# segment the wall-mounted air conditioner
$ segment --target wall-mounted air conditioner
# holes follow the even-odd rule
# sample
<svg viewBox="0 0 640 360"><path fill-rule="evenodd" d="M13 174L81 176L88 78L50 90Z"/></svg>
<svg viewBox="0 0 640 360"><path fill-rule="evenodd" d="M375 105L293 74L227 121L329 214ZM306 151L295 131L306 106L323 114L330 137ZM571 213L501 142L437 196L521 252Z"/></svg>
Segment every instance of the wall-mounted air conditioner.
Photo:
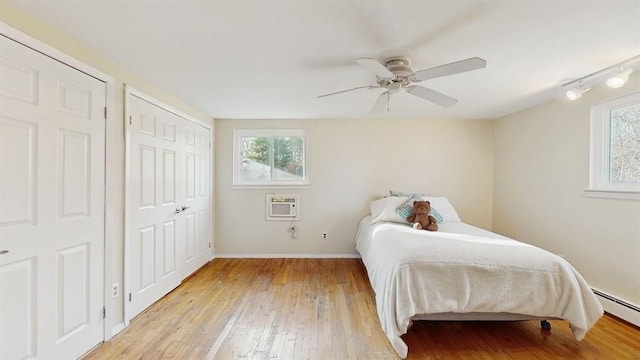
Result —
<svg viewBox="0 0 640 360"><path fill-rule="evenodd" d="M299 195L295 194L267 194L266 199L266 220L299 220Z"/></svg>

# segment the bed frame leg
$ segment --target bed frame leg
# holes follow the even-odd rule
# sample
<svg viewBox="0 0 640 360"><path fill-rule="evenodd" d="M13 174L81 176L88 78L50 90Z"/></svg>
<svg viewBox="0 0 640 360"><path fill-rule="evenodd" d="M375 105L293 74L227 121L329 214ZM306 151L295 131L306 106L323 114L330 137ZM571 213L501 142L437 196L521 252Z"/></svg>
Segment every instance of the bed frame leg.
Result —
<svg viewBox="0 0 640 360"><path fill-rule="evenodd" d="M541 329L543 330L550 331L551 329L551 324L550 322L546 320L542 320L540 323Z"/></svg>

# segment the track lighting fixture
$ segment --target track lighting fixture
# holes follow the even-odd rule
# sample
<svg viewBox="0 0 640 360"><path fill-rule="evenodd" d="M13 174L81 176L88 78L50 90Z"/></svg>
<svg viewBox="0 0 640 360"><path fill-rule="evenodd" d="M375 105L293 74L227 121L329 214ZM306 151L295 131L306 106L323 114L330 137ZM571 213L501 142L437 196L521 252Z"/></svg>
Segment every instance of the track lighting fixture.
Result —
<svg viewBox="0 0 640 360"><path fill-rule="evenodd" d="M583 94L591 89L590 87L580 86L575 86L567 91L566 94L567 98L571 100L575 100L581 97L582 95Z"/></svg>
<svg viewBox="0 0 640 360"><path fill-rule="evenodd" d="M618 88L624 85L628 80L629 75L631 74L632 70L630 69L623 70L622 66L619 73L609 78L606 83L610 87L614 88Z"/></svg>
<svg viewBox="0 0 640 360"><path fill-rule="evenodd" d="M606 82L609 87L618 88L624 85L628 81L629 75L633 72L632 68L634 64L640 62L640 55L637 55L622 62L602 69L580 78L561 85L563 88L567 88L566 95L570 100L575 100L579 98L587 91L591 89L591 85L601 80L605 76L611 76ZM610 75L615 68L619 70L612 76Z"/></svg>

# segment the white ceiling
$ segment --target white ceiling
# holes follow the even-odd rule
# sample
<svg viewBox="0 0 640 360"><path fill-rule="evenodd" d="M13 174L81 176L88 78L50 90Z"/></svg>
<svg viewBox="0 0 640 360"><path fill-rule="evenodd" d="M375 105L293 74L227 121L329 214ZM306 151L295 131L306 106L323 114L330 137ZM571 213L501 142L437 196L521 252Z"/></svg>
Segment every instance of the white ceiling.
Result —
<svg viewBox="0 0 640 360"><path fill-rule="evenodd" d="M390 111L376 116L388 118L469 119L494 118L547 101L561 98L561 84L640 54L640 0L388 0L228 0L224 1L190 0L8 0L14 5L214 118L241 119L263 119L316 118L320 119L365 118L381 90L364 90L318 99L318 95L358 86L375 84L375 74L353 63L359 57L374 57L380 60L397 55L410 57L414 71L476 56L488 60L486 69L425 81L419 84L458 98L459 102L451 108L443 108L402 92L392 98Z"/></svg>

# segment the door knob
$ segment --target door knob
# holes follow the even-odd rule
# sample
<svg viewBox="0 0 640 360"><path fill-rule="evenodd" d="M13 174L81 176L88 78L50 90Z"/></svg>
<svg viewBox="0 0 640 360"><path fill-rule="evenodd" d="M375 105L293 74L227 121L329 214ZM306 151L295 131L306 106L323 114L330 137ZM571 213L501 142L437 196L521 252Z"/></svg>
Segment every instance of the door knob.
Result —
<svg viewBox="0 0 640 360"><path fill-rule="evenodd" d="M181 211L184 211L190 208L191 207L186 206L182 206Z"/></svg>
<svg viewBox="0 0 640 360"><path fill-rule="evenodd" d="M183 211L180 207L177 207L175 211L176 214L178 214Z"/></svg>
<svg viewBox="0 0 640 360"><path fill-rule="evenodd" d="M9 253L9 250L0 250L0 255L3 255Z"/></svg>

